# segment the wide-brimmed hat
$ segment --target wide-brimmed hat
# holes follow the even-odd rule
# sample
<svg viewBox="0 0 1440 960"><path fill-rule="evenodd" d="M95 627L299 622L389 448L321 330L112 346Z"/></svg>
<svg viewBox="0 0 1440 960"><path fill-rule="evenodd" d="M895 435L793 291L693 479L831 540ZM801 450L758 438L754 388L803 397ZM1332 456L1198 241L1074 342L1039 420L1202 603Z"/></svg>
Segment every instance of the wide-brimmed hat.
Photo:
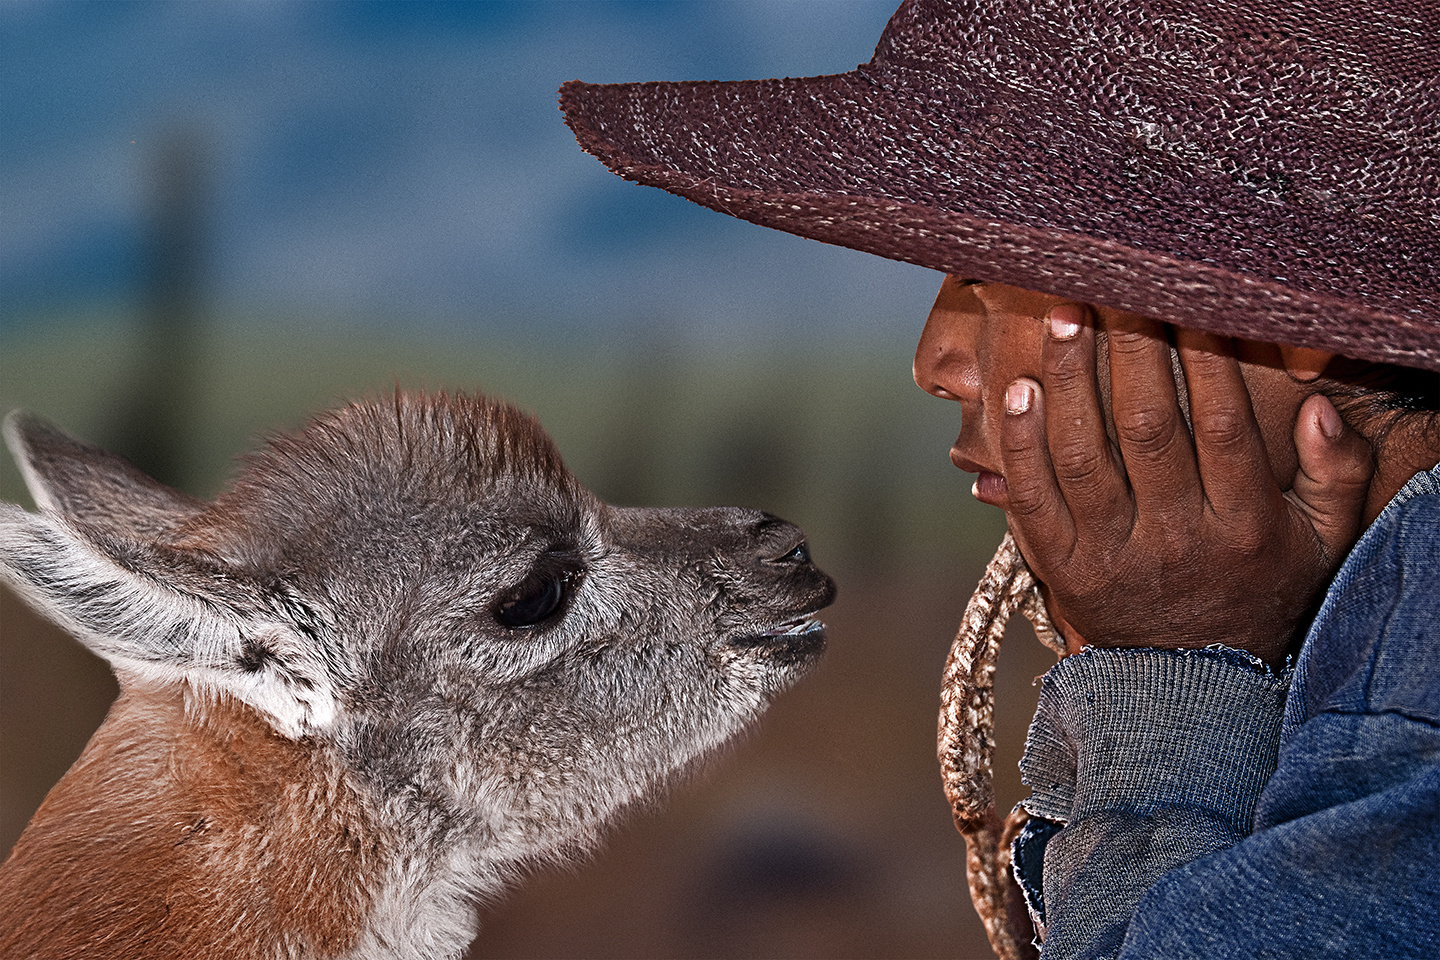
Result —
<svg viewBox="0 0 1440 960"><path fill-rule="evenodd" d="M1424 0L907 0L888 23L871 61L848 73L800 79L591 85L575 81L561 87L561 107L581 146L620 175L758 224L963 276L1016 285L1239 337L1323 348L1357 358L1440 369L1440 1Z"/></svg>

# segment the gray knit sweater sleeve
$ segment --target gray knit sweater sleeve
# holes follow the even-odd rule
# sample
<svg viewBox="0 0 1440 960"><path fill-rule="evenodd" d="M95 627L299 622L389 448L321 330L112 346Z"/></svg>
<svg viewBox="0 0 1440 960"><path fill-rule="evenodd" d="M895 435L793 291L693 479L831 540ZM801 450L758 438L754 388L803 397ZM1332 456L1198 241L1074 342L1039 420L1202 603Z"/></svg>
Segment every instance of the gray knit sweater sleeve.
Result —
<svg viewBox="0 0 1440 960"><path fill-rule="evenodd" d="M1035 856L1043 856L1043 903L1034 903L1046 932L1042 958L1117 956L1136 903L1156 879L1173 868L1233 844L1249 834L1258 797L1276 766L1287 681L1241 651L1216 648L1194 651L1090 649L1062 661L1046 675L1022 763L1022 777L1033 793L1024 805L1032 815L1062 826L1046 843L1028 845L1016 869L1036 876Z"/></svg>

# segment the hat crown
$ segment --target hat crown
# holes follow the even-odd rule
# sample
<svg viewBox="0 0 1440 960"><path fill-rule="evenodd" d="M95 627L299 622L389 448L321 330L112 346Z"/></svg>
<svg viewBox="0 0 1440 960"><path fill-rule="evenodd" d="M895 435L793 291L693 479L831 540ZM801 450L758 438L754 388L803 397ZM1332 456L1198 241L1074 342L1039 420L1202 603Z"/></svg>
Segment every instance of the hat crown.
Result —
<svg viewBox="0 0 1440 960"><path fill-rule="evenodd" d="M1155 167L1168 174L1223 176L1259 198L1355 216L1382 211L1386 220L1434 231L1440 224L1440 6L1431 0L1372 4L1358 17L1353 4L1321 2L1118 0L909 0L892 17L871 61L859 70L880 84L915 89L917 73L930 76L938 110L951 110L958 121L976 123L993 114L1015 133L1014 117L1026 117L1030 139L1087 156L1098 151L1135 169ZM1413 201L1406 209L1393 207L1398 195Z"/></svg>

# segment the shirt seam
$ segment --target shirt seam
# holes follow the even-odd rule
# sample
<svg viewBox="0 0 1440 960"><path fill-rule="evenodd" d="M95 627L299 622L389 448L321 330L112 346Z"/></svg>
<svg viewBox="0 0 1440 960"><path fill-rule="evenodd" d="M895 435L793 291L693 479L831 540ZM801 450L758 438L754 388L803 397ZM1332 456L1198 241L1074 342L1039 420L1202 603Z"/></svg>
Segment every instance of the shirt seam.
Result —
<svg viewBox="0 0 1440 960"><path fill-rule="evenodd" d="M1400 708L1383 708L1371 710L1362 710L1340 707L1326 707L1305 723L1307 724L1326 715L1350 717L1371 717L1392 716L1407 720L1440 731L1440 718L1435 718L1418 715Z"/></svg>

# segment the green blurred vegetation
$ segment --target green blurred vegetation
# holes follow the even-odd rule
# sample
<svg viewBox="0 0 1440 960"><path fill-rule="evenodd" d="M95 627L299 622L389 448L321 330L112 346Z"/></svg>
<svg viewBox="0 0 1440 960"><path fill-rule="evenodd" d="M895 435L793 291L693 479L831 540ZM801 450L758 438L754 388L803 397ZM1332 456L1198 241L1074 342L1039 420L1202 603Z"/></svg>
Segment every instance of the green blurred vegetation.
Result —
<svg viewBox="0 0 1440 960"><path fill-rule="evenodd" d="M267 432L297 427L308 414L350 399L406 388L480 391L503 397L538 415L581 480L613 503L664 505L734 504L764 508L807 527L819 560L841 571L874 571L984 560L1004 530L1000 516L970 499L967 480L945 458L958 429L958 407L925 397L909 379L911 343L896 343L882 351L858 346L736 345L731 350L704 349L652 336L628 342L529 341L513 336L402 332L252 318L215 318L202 325L167 418L174 430L175 486L210 497L227 483L237 456L253 448ZM133 326L120 311L100 309L16 324L0 340L0 410L30 408L94 444L125 453L126 418L135 415L130 401L155 375ZM0 498L29 504L18 473L7 456L0 468Z"/></svg>

